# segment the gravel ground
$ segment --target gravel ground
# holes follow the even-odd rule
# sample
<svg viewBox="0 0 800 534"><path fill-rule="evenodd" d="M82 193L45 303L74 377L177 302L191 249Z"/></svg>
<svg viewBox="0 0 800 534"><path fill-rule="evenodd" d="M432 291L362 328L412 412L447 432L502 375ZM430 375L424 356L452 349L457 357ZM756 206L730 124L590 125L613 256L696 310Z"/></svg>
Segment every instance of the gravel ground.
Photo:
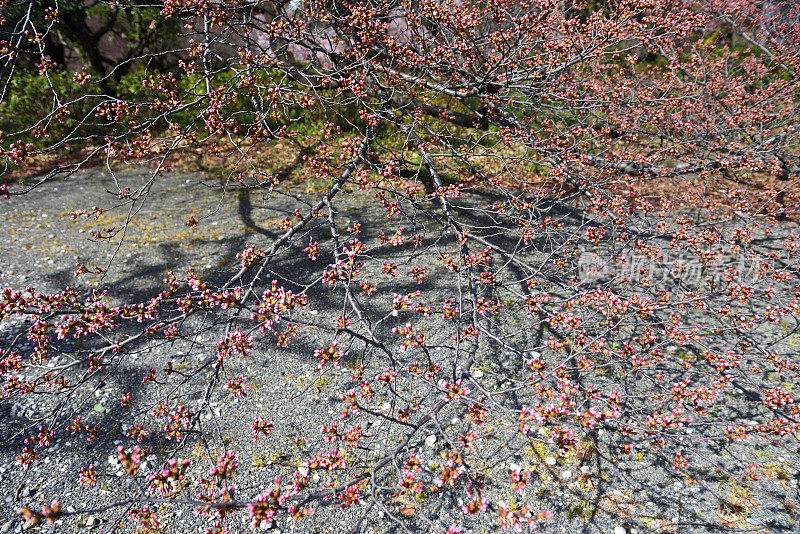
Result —
<svg viewBox="0 0 800 534"><path fill-rule="evenodd" d="M89 170L65 180L45 184L26 196L0 202L0 287L54 290L67 286L107 288L113 300L148 298L168 270L180 272L190 267L212 281L236 265L236 253L250 242L267 243L281 233L276 223L295 209L294 201L284 197L264 203L245 193L221 196L219 190L207 187L208 178L198 174L173 174L151 188L149 202L131 219L123 247L89 238L98 227L124 226L127 210L106 212L99 221L83 218L72 221L68 212L101 202L102 191L115 189L113 180L102 172ZM695 477L676 476L670 455L645 445L621 455L601 433L598 437L598 453L589 461L555 457L545 450L511 456L486 469L498 473L512 463L534 472L530 491L521 497L534 511L552 509L554 518L540 524L540 531L556 533L709 532L791 532L799 530L795 518L800 472L796 445L790 450L782 442L755 441L719 446L687 432L681 439L708 461ZM239 360L235 372L247 376L251 389L247 398L213 402L200 424L238 454L237 495L247 499L265 490L276 475L290 476L299 460L321 447L317 429L335 419L342 406L334 394L349 383L345 373L318 375L313 350L331 340L327 332L316 337L306 334L287 350L271 344L258 345L251 358ZM137 398L136 388L150 368L162 369L169 361L188 370L202 364L217 341L212 332L192 340L148 345L123 363L94 393L95 406L85 423L120 429L89 443L80 438L56 438L46 458L26 472L13 461L17 450L9 446L0 451L0 533L22 531L22 522L13 510L19 506L39 506L57 496L68 511L107 504L134 489L114 458L117 444L129 445L116 407L121 393L132 390L134 407L152 398ZM422 513L431 521L412 523L419 532L460 524L473 533L498 531L497 521L474 520L462 514L460 497L440 491ZM279 522L274 528L284 532L347 532L364 509L357 505L340 512L335 502L318 507L313 517L301 523ZM20 425L45 411L46 405L0 404L0 436L12 441ZM115 521L126 521L123 508L117 516L83 515L79 521L43 527L42 532L106 532ZM773 479L762 477L754 491L744 491L727 476L754 462L774 464L783 476ZM174 507L163 516L159 532L201 532L203 520L188 508ZM337 198L339 213L353 223L386 216L361 197ZM504 373L518 363L510 356L484 354L479 361L486 387L502 384ZM800 342L788 321L759 333L761 344L792 353ZM430 439L436 428L430 424L412 442L427 470L442 460L443 442ZM291 275L293 280L311 279L309 263L299 255L273 267L276 277ZM148 395L178 396L201 403L205 384L190 379L176 390L149 390ZM362 532L402 532L401 528L376 507L362 525ZM320 301L325 294L310 292L318 322L330 321L338 314L337 303ZM442 299L458 290L436 272L430 272L424 288ZM87 490L77 484L78 469L93 463L101 474L99 485ZM255 416L275 423L275 432L255 443L249 426ZM115 252L115 260L105 275L74 276L76 262L103 268ZM182 449L180 457L215 457L221 452L195 443ZM0 347L17 332L22 322L0 324ZM133 186L148 178L138 170L122 172L117 179ZM445 426L464 426L464 420L445 410L440 418ZM415 283L386 280L397 293L414 291ZM233 533L248 529L245 513L231 523ZM429 343L446 336L443 322L441 332L429 325ZM488 493L495 499L514 498L489 484ZM343 364L355 370L358 354L348 351ZM160 467L154 456L140 471L144 475ZM724 502L746 503L746 510L726 510ZM777 241L794 227L777 228L770 238ZM533 328L520 331L521 343L537 335ZM505 437L500 430L488 446L501 446ZM200 222L194 229L182 224L190 214ZM368 443L376 454L389 443ZM738 417L758 419L759 413L742 413ZM381 362L375 358L366 363L380 370ZM146 440L141 444L163 448L163 444ZM205 469L188 473L196 481ZM406 257L415 257L415 250L405 250ZM419 263L429 258L420 250ZM366 303L380 310L383 303ZM377 396L376 405L388 400Z"/></svg>

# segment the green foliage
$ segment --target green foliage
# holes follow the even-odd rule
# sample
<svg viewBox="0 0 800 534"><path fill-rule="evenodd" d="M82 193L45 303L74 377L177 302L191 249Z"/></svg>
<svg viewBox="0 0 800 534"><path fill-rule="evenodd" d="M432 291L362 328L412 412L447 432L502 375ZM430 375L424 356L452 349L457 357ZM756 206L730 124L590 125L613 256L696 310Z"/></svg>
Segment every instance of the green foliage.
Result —
<svg viewBox="0 0 800 534"><path fill-rule="evenodd" d="M0 106L0 130L6 133L27 130L37 125L41 119L57 109L59 102L63 103L79 98L84 91L64 70L50 71L47 76L41 76L35 73L22 73L12 78L6 88L6 95ZM49 126L51 135L61 133L75 126L77 115L82 115L89 110L89 99L84 99L84 103L76 106L70 106L70 116L63 119L58 128L54 128L59 121L53 121ZM35 142L32 135L30 141Z"/></svg>

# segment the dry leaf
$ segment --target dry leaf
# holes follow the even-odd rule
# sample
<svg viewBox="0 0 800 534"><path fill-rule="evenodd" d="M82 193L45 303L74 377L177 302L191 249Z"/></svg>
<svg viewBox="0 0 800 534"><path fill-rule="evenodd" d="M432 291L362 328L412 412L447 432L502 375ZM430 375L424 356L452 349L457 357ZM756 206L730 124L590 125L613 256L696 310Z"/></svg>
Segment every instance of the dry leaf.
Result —
<svg viewBox="0 0 800 534"><path fill-rule="evenodd" d="M409 517L413 516L416 510L417 503L406 494L400 494L390 498L393 503L404 505L400 508L400 513Z"/></svg>

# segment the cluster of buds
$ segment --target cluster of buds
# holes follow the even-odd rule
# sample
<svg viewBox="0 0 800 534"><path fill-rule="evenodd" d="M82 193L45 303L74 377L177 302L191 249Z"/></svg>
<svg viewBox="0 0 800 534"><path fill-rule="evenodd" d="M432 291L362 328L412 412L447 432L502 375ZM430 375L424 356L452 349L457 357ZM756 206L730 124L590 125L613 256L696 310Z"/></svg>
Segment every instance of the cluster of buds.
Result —
<svg viewBox="0 0 800 534"><path fill-rule="evenodd" d="M147 480L151 482L149 487L150 491L157 491L165 496L174 495L178 493L182 488L186 472L191 463L188 459L179 460L169 459L165 468L155 473L148 475Z"/></svg>
<svg viewBox="0 0 800 534"><path fill-rule="evenodd" d="M203 489L197 496L198 500L209 504L216 503L212 506L201 506L195 511L200 515L216 514L220 522L226 517L229 512L234 512L236 507L234 495L236 490L234 486L229 483L240 464L235 460L235 452L228 451L220 457L216 465L209 470L210 479L200 478L197 484Z"/></svg>
<svg viewBox="0 0 800 534"><path fill-rule="evenodd" d="M329 471L339 468L347 468L347 463L342 452L337 449L332 449L328 454L324 455L319 451L314 458L309 461L304 463L302 467L309 470L316 469L325 469Z"/></svg>
<svg viewBox="0 0 800 534"><path fill-rule="evenodd" d="M39 432L36 436L32 436L28 438L25 438L24 443L27 444L33 444L39 447L46 447L50 445L52 437L55 435L55 431L46 429L43 425L39 427Z"/></svg>
<svg viewBox="0 0 800 534"><path fill-rule="evenodd" d="M244 333L237 329L228 333L226 337L220 340L217 345L218 362L221 363L225 357L235 354L242 356L247 356L249 352L254 346L253 340Z"/></svg>
<svg viewBox="0 0 800 534"><path fill-rule="evenodd" d="M488 266L493 262L494 257L490 254L491 248L487 246L484 250L473 255L464 255L464 264L469 267L475 266L479 265Z"/></svg>
<svg viewBox="0 0 800 534"><path fill-rule="evenodd" d="M458 478L463 472L463 463L459 454L454 451L448 451L445 465L444 465L441 472L434 481L434 486L430 487L432 491L447 484L451 486L454 486Z"/></svg>
<svg viewBox="0 0 800 534"><path fill-rule="evenodd" d="M396 276L397 265L393 262L387 260L383 260L382 263L381 270L385 273L393 277Z"/></svg>
<svg viewBox="0 0 800 534"><path fill-rule="evenodd" d="M475 516L477 513L486 511L488 505L488 501L484 496L483 492L484 486L483 482L478 480L474 480L469 483L467 490L467 493L471 500L470 502L462 507L462 511L466 514Z"/></svg>
<svg viewBox="0 0 800 534"><path fill-rule="evenodd" d="M358 503L361 498L359 489L358 485L351 485L347 486L343 492L339 494L339 498L342 500L342 504L340 505L340 509L343 510L354 504Z"/></svg>
<svg viewBox="0 0 800 534"><path fill-rule="evenodd" d="M409 276L417 281L417 284L421 284L424 278L428 277L425 272L427 267L421 266L414 266L409 273Z"/></svg>
<svg viewBox="0 0 800 534"><path fill-rule="evenodd" d="M479 404L472 403L468 405L467 412L470 416L472 425L479 427L485 427L486 424L485 420L488 414L488 410L483 406ZM480 399L479 402L480 402L484 399Z"/></svg>
<svg viewBox="0 0 800 534"><path fill-rule="evenodd" d="M404 336L405 340L400 346L400 351L403 352L407 351L409 347L425 347L425 338L424 334L415 334L413 331L413 327L411 323L406 323L401 327L394 327L392 330L393 333Z"/></svg>
<svg viewBox="0 0 800 534"><path fill-rule="evenodd" d="M144 423L137 423L139 424L129 426L126 432L126 437L135 437L137 442L140 442L151 433L144 428Z"/></svg>
<svg viewBox="0 0 800 534"><path fill-rule="evenodd" d="M358 446L360 440L363 435L362 425L358 424L352 427L349 427L341 438L344 443L347 450Z"/></svg>
<svg viewBox="0 0 800 534"><path fill-rule="evenodd" d="M681 408L677 408L668 413L664 413L659 410L653 414L647 416L646 425L648 429L652 434L673 428L680 428L692 422L692 417L685 416L681 416L682 410Z"/></svg>
<svg viewBox="0 0 800 534"><path fill-rule="evenodd" d="M384 382L388 384L391 384L395 382L397 377L398 373L388 368L386 368L383 373L378 373L375 377L376 380Z"/></svg>
<svg viewBox="0 0 800 534"><path fill-rule="evenodd" d="M347 450L352 448L358 446L359 441L363 435L363 431L360 424L350 427L340 434L338 430L338 423L335 422L329 426L322 426L320 430L324 434L324 440L326 443L335 442L336 440L340 440L344 443Z"/></svg>
<svg viewBox="0 0 800 534"><path fill-rule="evenodd" d="M499 315L500 311L500 304L484 297L480 297L476 303L476 311L481 315Z"/></svg>
<svg viewBox="0 0 800 534"><path fill-rule="evenodd" d="M140 531L157 530L162 525L158 519L158 512L150 507L148 504L139 509L134 509L129 511L128 514L132 521L137 521Z"/></svg>
<svg viewBox="0 0 800 534"><path fill-rule="evenodd" d="M592 407L590 407L585 413L576 413L575 415L576 419L580 420L583 425L589 428L593 428L598 422L604 422L610 419L618 418L620 415L620 411L615 409L611 410L600 411Z"/></svg>
<svg viewBox="0 0 800 534"><path fill-rule="evenodd" d="M391 315L397 317L399 314L399 310L403 310L406 309L414 311L421 314L426 317L428 317L432 308L423 306L421 303L414 303L410 300L421 295L420 291L409 292L407 295L402 295L394 294L393 297L392 310Z"/></svg>
<svg viewBox="0 0 800 534"><path fill-rule="evenodd" d="M248 244L244 250L239 253L235 256L241 260L242 267L248 267L256 262L265 255L264 254L263 251L257 248L252 244Z"/></svg>
<svg viewBox="0 0 800 534"><path fill-rule="evenodd" d="M44 505L40 512L33 511L26 507L17 508L17 513L21 515L25 519L25 523L23 525L23 530L28 530L40 524L43 520L50 524L54 522L63 515L60 509L60 504L58 500L53 500L50 505Z"/></svg>
<svg viewBox="0 0 800 534"><path fill-rule="evenodd" d="M188 429L191 423L191 415L187 408L182 405L178 405L168 413L167 421L164 426L164 430L166 433L166 439L171 440L175 439L175 442L180 442L183 437L183 430Z"/></svg>
<svg viewBox="0 0 800 534"><path fill-rule="evenodd" d="M236 287L231 290L226 290L219 293L213 292L207 290L203 292L203 301L210 307L218 306L223 310L238 306L241 300L242 294L242 287Z"/></svg>
<svg viewBox="0 0 800 534"><path fill-rule="evenodd" d="M249 515L253 520L253 528L258 528L263 526L268 527L273 523L278 512L285 509L287 512L292 514L294 519L299 519L306 515L312 515L314 510L306 509L302 510L292 506L285 508L286 502L297 493L294 489L290 489L281 493L281 476L275 476L273 488L269 491L256 496L255 502L247 505Z"/></svg>
<svg viewBox="0 0 800 534"><path fill-rule="evenodd" d="M467 387L462 385L462 380L458 378L455 382L451 383L445 383L444 388L447 392L442 398L447 401L456 400L460 399L462 396L466 396L470 394L471 390Z"/></svg>
<svg viewBox="0 0 800 534"><path fill-rule="evenodd" d="M281 321L281 313L286 312L290 312L297 308L304 308L307 304L307 295L296 295L291 291L287 290L283 287L278 287L277 282L273 280L270 288L263 293L257 309L255 313L251 314L251 319L259 322L261 331L273 329L273 324Z"/></svg>
<svg viewBox="0 0 800 534"><path fill-rule="evenodd" d="M88 466L81 468L79 478L79 485L86 487L91 487L97 484L97 475L95 471L95 464L91 464Z"/></svg>
<svg viewBox="0 0 800 534"><path fill-rule="evenodd" d="M130 475L136 475L139 467L142 462L146 452L142 451L138 445L134 446L130 454L126 452L123 446L119 445L117 449L118 451L118 460L125 470Z"/></svg>
<svg viewBox="0 0 800 534"><path fill-rule="evenodd" d="M232 477L235 470L239 467L239 463L235 460L236 456L234 451L228 451L219 458L217 465L209 470L209 476L216 477L221 481L227 480Z"/></svg>
<svg viewBox="0 0 800 534"><path fill-rule="evenodd" d="M578 440L571 430L560 427L555 427L551 432L548 438L548 442L556 444L560 455L565 456L568 452L576 447Z"/></svg>
<svg viewBox="0 0 800 534"><path fill-rule="evenodd" d="M501 525L504 530L514 529L518 532L522 531L523 525L532 527L535 525L535 521L531 513L529 504L522 507L511 505L503 501L498 503L498 515Z"/></svg>
<svg viewBox="0 0 800 534"><path fill-rule="evenodd" d="M331 362L334 368L339 368L339 360L345 355L342 351L337 349L338 340L333 340L330 347L325 349L319 349L315 350L314 357L321 358L317 366L317 371L321 370L326 363Z"/></svg>
<svg viewBox="0 0 800 534"><path fill-rule="evenodd" d="M263 434L265 437L269 436L274 429L274 425L261 420L259 417L254 417L253 423L251 426L253 433L253 441L258 443L259 439L259 434Z"/></svg>
<svg viewBox="0 0 800 534"><path fill-rule="evenodd" d="M789 392L776 386L771 389L767 392L765 400L763 401L766 406L773 409L777 409L794 403L793 395Z"/></svg>
<svg viewBox="0 0 800 534"><path fill-rule="evenodd" d="M397 485L402 491L415 494L419 494L423 488L423 482L417 480L417 472L411 469L405 468L402 471L403 477L399 480Z"/></svg>
<svg viewBox="0 0 800 534"><path fill-rule="evenodd" d="M459 435L457 439L466 452L470 452L471 444L472 442L477 439L477 435L474 431L470 430L463 435Z"/></svg>
<svg viewBox="0 0 800 534"><path fill-rule="evenodd" d="M252 387L250 385L245 383L246 377L241 375L236 378L229 380L223 387L231 391L234 398L243 398L247 396L246 392Z"/></svg>
<svg viewBox="0 0 800 534"><path fill-rule="evenodd" d="M312 261L316 260L319 256L319 247L318 242L314 241L310 241L309 245L302 250L308 254L308 256Z"/></svg>
<svg viewBox="0 0 800 534"><path fill-rule="evenodd" d="M445 303L442 307L442 315L441 315L443 319L452 319L457 317L460 311L459 307L454 305L457 299L445 299Z"/></svg>
<svg viewBox="0 0 800 534"><path fill-rule="evenodd" d="M473 323L470 323L459 332L450 336L455 341L461 341L470 339L479 335L480 332Z"/></svg>
<svg viewBox="0 0 800 534"><path fill-rule="evenodd" d="M528 486L531 474L530 471L523 471L518 465L513 465L509 466L511 471L510 475L512 488L519 494L521 495L524 489Z"/></svg>
<svg viewBox="0 0 800 534"><path fill-rule="evenodd" d="M345 418L349 415L356 415L359 413L359 409L356 392L353 388L344 393L339 395L339 399L345 403L345 405L341 414L341 418Z"/></svg>
<svg viewBox="0 0 800 534"><path fill-rule="evenodd" d="M676 474L682 470L680 469L685 469L689 467L689 463L687 459L683 456L681 451L676 451L673 464Z"/></svg>

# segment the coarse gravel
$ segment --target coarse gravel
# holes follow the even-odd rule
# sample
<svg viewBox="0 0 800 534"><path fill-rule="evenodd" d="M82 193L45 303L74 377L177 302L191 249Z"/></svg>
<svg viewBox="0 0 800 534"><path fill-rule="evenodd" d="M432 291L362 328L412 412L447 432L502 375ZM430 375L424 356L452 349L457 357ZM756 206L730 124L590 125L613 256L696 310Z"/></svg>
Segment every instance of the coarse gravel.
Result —
<svg viewBox="0 0 800 534"><path fill-rule="evenodd" d="M114 202L115 180L100 169L89 170L44 184L25 196L0 201L0 287L34 287L39 291L54 291L68 286L105 289L114 301L144 300L158 290L166 273L193 268L204 278L220 277L238 265L236 254L251 242L264 247L281 233L277 223L296 209L296 201L288 197L263 198L247 192L221 192L215 180L198 173L173 173L153 183L146 202L128 223L123 246L90 237L95 229L125 226L128 206L108 212L99 218L71 218L68 212ZM604 445L593 459L581 465L569 459L514 457L506 461L541 473L535 490L525 496L534 511L552 509L554 519L539 523L539 530L546 533L745 532L800 532L791 503L799 503L800 464L796 449L788 451L781 443L755 440L723 446L712 445L687 433L686 448L698 448L717 466L707 465L707 478L676 477L670 456L643 445L625 456ZM288 349L260 344L251 357L238 363L252 388L246 398L213 403L201 423L236 451L238 461L237 496L246 499L266 490L276 475L290 476L296 463L319 447L318 428L336 418L342 407L333 393L346 384L346 377L327 376L332 382L321 385L313 350L330 342L330 333L320 332L318 339L307 333ZM171 344L153 344L132 357L93 394L96 404L88 423L119 427L119 431L89 442L79 437L59 437L48 450L47 458L26 471L13 460L18 450L7 445L0 452L0 533L22 531L22 520L14 511L19 506L39 507L57 496L68 511L107 504L131 489L115 457L118 444L132 445L116 415L119 395L135 390L150 368L162 369L169 360L190 369L206 359L220 332L212 330L199 339ZM758 481L763 491L744 496L758 504L745 514L732 514L721 503L737 490L719 472L736 471L750 463L767 461L779 465L786 478ZM442 531L451 524L462 524L469 533L500 531L494 518L474 520L462 514L460 497L445 490L424 511L429 522L414 522L416 532ZM362 505L342 510L333 502L317 507L314 516L298 524L281 520L270 531L308 533L347 532L361 515ZM0 436L7 441L24 422L36 417L42 406L0 403ZM159 532L202 532L207 525L191 508L177 506L164 516ZM384 216L369 198L342 195L336 199L339 213L353 222ZM107 516L88 514L75 521L40 527L42 532L106 532L111 524ZM431 427L423 430L412 444L424 461L434 465L444 448ZM401 528L376 507L360 529L366 533L402 532ZM79 468L93 463L103 475L98 486L86 490L77 484ZM274 422L275 432L253 443L250 425L254 416ZM455 291L444 276L431 276L426 281L427 290L445 297ZM128 169L118 174L117 180L134 188L151 177L140 169ZM201 401L205 384L190 381L179 391L186 399ZM0 325L0 347L24 325L15 319ZM275 269L291 269L292 279L303 279L308 265L299 258ZM320 321L333 319L338 313L334 303L314 302ZM74 275L77 264L103 268L115 256L106 274ZM502 374L503 359L484 365L487 383ZM216 453L196 444L181 454L199 458ZM230 523L232 533L250 530L245 513ZM153 457L140 471L145 475L161 467ZM780 344L799 344L800 336L781 336ZM194 229L183 224L191 214L199 221ZM788 226L776 229L775 239L796 228ZM463 421L443 415L444 424L461 425ZM397 293L413 291L414 284L403 282ZM109 517L125 522L124 509ZM390 444L372 444L376 453ZM206 473L199 471L190 473L195 480ZM122 531L135 531L129 523Z"/></svg>

